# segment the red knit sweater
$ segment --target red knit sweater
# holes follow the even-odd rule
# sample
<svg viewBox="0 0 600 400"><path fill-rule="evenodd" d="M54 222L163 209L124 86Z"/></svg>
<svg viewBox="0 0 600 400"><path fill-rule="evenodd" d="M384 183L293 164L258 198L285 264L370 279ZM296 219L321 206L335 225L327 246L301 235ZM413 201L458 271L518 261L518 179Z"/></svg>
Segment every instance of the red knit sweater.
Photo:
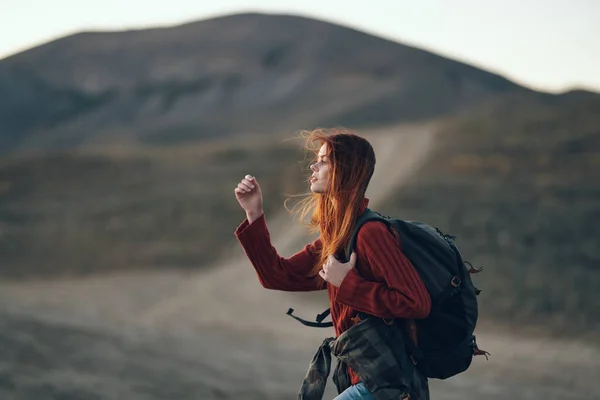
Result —
<svg viewBox="0 0 600 400"><path fill-rule="evenodd" d="M403 254L397 237L390 232L385 224L374 221L368 222L361 228L357 240L356 250L357 257L356 270L351 270L338 288L326 282L318 275L314 277L307 276L317 261L321 243L319 238L288 259L281 257L271 243L264 214L250 225L246 219L236 230L235 234L256 271L261 285L268 289L287 291L312 291L328 289L332 319L336 335L340 335L355 323L352 319L359 311L383 318L392 318L413 319L426 317L430 311L431 303L429 295L423 283L411 263ZM349 369L352 385L359 382L358 376ZM369 200L365 199L361 212L367 207Z"/></svg>

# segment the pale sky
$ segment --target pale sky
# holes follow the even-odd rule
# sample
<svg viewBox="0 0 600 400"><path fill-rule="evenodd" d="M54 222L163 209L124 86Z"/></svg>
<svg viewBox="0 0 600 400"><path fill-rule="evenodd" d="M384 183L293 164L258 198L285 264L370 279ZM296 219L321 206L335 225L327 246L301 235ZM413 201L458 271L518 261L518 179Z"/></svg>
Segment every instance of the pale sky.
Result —
<svg viewBox="0 0 600 400"><path fill-rule="evenodd" d="M232 0L173 0L161 1L135 0L0 0L0 59L23 50L63 36L83 30L117 30L158 26L168 26L232 13L252 11L295 14L322 19L348 26L373 34L438 53L503 75L521 84L540 90L555 92L577 87L600 91L600 0L373 0L342 1L334 0L256 0L252 1Z"/></svg>

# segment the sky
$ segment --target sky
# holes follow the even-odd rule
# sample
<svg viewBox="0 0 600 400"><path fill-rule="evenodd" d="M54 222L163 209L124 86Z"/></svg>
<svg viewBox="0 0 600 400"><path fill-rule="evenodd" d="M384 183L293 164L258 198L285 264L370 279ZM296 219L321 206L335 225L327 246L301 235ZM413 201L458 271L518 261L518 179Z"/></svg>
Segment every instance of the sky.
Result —
<svg viewBox="0 0 600 400"><path fill-rule="evenodd" d="M258 0L252 1L230 0L207 1L199 0L170 0L166 1L130 0L0 0L0 59L57 38L84 30L109 31L173 25L240 12L284 13L312 17L347 26L389 39L428 50L497 73L531 88L551 92L559 92L576 88L583 88L600 92L600 0L401 0L345 0Z"/></svg>

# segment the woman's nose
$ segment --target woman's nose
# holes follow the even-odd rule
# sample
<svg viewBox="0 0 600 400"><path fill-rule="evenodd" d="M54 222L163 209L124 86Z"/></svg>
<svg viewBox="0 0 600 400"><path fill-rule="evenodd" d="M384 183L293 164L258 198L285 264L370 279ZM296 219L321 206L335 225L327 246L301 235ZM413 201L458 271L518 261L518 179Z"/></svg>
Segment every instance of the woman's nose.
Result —
<svg viewBox="0 0 600 400"><path fill-rule="evenodd" d="M316 163L311 165L310 164L310 169L315 172L317 172L317 165Z"/></svg>

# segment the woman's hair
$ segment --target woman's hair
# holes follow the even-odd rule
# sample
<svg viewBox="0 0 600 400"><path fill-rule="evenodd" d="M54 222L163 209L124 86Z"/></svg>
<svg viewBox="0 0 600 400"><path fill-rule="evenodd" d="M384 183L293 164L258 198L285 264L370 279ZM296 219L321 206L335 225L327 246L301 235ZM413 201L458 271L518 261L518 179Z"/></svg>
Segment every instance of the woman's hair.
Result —
<svg viewBox="0 0 600 400"><path fill-rule="evenodd" d="M312 213L309 224L313 231L318 231L323 246L318 260L312 271L312 275L316 275L330 255L335 255L348 244L359 210L362 205L369 182L374 172L375 162L375 155L371 144L365 139L349 131L341 129L318 129L311 131L304 131L300 134L307 139L305 148L314 154L313 161L317 159L318 151L323 144L327 145L327 155L330 162L330 177L328 186L323 194L310 193L296 205L294 212L302 222L308 214Z"/></svg>

